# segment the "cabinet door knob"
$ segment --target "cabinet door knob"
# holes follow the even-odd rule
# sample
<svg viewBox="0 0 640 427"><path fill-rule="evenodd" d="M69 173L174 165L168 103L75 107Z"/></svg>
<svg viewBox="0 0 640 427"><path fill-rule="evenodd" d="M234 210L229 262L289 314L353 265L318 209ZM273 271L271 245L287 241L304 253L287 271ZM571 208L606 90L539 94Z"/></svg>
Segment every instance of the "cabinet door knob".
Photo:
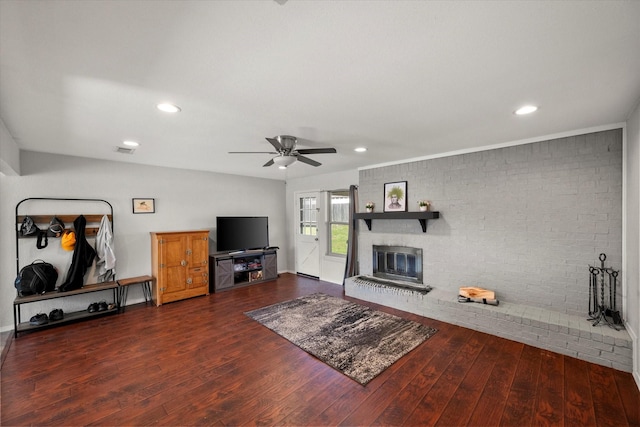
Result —
<svg viewBox="0 0 640 427"><path fill-rule="evenodd" d="M186 266L187 264L186 260L182 260L181 262L181 266Z"/></svg>
<svg viewBox="0 0 640 427"><path fill-rule="evenodd" d="M187 278L187 279L186 283L188 284L192 284L192 278Z"/></svg>

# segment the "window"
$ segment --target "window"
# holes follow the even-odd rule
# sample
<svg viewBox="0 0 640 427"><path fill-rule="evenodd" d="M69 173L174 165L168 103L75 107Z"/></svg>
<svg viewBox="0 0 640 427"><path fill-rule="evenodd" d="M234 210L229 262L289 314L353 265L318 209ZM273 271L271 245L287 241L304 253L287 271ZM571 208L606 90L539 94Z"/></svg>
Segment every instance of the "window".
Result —
<svg viewBox="0 0 640 427"><path fill-rule="evenodd" d="M336 255L346 256L347 252L347 247L349 224L348 225L349 213L349 200L348 191L336 191L330 192L329 228L329 242L330 240L329 254Z"/></svg>

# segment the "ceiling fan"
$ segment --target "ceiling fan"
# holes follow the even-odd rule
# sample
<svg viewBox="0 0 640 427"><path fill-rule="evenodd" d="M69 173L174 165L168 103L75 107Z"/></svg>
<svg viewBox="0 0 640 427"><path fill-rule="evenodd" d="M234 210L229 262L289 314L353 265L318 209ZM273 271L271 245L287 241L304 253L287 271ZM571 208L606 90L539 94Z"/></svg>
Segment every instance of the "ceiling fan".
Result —
<svg viewBox="0 0 640 427"><path fill-rule="evenodd" d="M265 152L228 152L231 154L263 153L277 155L262 166L267 167L276 164L283 169L297 161L311 165L316 167L322 164L303 155L310 154L337 153L336 149L332 148L302 149L295 149L298 141L296 137L288 135L280 135L273 138L265 138L274 147L276 151Z"/></svg>

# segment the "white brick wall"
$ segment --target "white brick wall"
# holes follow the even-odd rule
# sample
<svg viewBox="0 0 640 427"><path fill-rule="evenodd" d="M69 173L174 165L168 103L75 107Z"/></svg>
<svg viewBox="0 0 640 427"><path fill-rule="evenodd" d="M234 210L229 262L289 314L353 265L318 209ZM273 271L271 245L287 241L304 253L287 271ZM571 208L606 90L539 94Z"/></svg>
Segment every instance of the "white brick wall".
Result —
<svg viewBox="0 0 640 427"><path fill-rule="evenodd" d="M371 245L376 244L406 245L423 248L425 282L437 288L455 293L460 286L478 286L495 290L501 300L584 317L588 310L588 265L599 265L598 255L604 252L607 256L606 266L620 270L622 247L622 129L606 131L511 147L389 166L359 171L359 211L364 211L364 202L371 200L382 210L384 182L408 181L407 207L411 211L418 211L417 200L424 199L432 200L432 209L440 212L440 219L429 221L426 233L422 233L418 221L374 220L371 232L360 222L359 261L361 274L371 274ZM617 308L621 310L621 289L617 288Z"/></svg>

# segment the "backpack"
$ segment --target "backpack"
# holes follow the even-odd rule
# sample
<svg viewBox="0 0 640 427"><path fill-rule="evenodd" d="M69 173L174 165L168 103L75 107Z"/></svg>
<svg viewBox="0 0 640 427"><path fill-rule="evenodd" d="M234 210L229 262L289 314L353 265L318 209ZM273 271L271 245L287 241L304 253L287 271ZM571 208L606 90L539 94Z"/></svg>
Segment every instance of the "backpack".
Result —
<svg viewBox="0 0 640 427"><path fill-rule="evenodd" d="M58 273L55 267L51 264L37 259L33 263L22 268L17 276L14 284L19 296L24 296L36 294L41 294L55 290L55 285L58 277Z"/></svg>

